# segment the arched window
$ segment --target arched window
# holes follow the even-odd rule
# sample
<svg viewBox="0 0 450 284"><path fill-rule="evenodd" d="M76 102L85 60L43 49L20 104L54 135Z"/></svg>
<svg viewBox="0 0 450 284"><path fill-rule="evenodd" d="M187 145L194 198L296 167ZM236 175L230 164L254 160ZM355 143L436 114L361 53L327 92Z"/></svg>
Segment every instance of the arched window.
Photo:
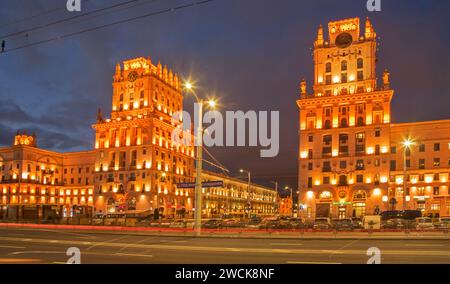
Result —
<svg viewBox="0 0 450 284"><path fill-rule="evenodd" d="M326 63L325 73L326 72L327 73L331 73L331 63L330 62Z"/></svg>
<svg viewBox="0 0 450 284"><path fill-rule="evenodd" d="M353 200L365 200L366 198L366 192L362 190L359 190L355 192L353 196Z"/></svg>
<svg viewBox="0 0 450 284"><path fill-rule="evenodd" d="M330 129L331 127L331 121L329 120L325 120L324 127L326 129Z"/></svg>
<svg viewBox="0 0 450 284"><path fill-rule="evenodd" d="M113 198L109 198L107 202L108 205L114 205L115 203L114 199Z"/></svg>
<svg viewBox="0 0 450 284"><path fill-rule="evenodd" d="M359 118L358 116L357 122L357 126L364 126L364 119L361 115Z"/></svg>
<svg viewBox="0 0 450 284"><path fill-rule="evenodd" d="M347 61L345 60L344 59L341 63L341 71L347 71Z"/></svg>
<svg viewBox="0 0 450 284"><path fill-rule="evenodd" d="M123 102L123 94L120 94L120 102Z"/></svg>
<svg viewBox="0 0 450 284"><path fill-rule="evenodd" d="M346 118L342 118L344 119L341 119L341 127L345 128L348 127L347 119Z"/></svg>
<svg viewBox="0 0 450 284"><path fill-rule="evenodd" d="M308 129L314 129L315 128L314 125L314 119L310 119L309 121L308 119Z"/></svg>
<svg viewBox="0 0 450 284"><path fill-rule="evenodd" d="M332 198L332 194L328 191L323 191L320 195L320 199L330 199Z"/></svg>
<svg viewBox="0 0 450 284"><path fill-rule="evenodd" d="M362 58L358 58L357 61L357 67L358 69L362 69L364 66L364 62Z"/></svg>

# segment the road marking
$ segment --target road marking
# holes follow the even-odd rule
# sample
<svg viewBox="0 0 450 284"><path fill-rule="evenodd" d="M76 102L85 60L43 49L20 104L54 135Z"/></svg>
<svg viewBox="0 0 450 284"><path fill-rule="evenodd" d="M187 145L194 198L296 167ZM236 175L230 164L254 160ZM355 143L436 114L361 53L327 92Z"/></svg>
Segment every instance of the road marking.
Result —
<svg viewBox="0 0 450 284"><path fill-rule="evenodd" d="M297 261L288 261L285 263L290 264L321 264L338 265L343 263L326 262L313 262Z"/></svg>
<svg viewBox="0 0 450 284"><path fill-rule="evenodd" d="M4 245L0 245L0 248L7 248L20 249L24 249L27 247L19 246L12 246Z"/></svg>
<svg viewBox="0 0 450 284"><path fill-rule="evenodd" d="M9 258L0 258L0 263L25 263L36 262L40 262L44 260L40 259L27 259Z"/></svg>
<svg viewBox="0 0 450 284"><path fill-rule="evenodd" d="M66 264L68 263L64 262L54 261L53 264Z"/></svg>
<svg viewBox="0 0 450 284"><path fill-rule="evenodd" d="M8 255L12 255L29 254L63 254L66 252L60 251L22 251L18 252L13 252Z"/></svg>
<svg viewBox="0 0 450 284"><path fill-rule="evenodd" d="M249 247L245 248L213 247L205 246L193 246L169 244L129 244L128 248L147 249L174 250L179 251L191 251L214 252L229 252L234 249L238 249L243 252L250 253L273 254L275 249L263 248L253 248ZM352 255L365 255L367 250L359 249L343 249L339 251L334 250L312 249L291 249L287 250L278 250L279 253L288 254L329 254ZM403 255L426 256L450 256L450 250L410 250L406 249L387 249L383 250L383 255ZM97 246L122 248L124 244L122 243L112 242L118 239L114 239L109 242L93 242L94 245L90 248ZM65 244L73 246L82 245L83 241L70 240L60 240L59 244ZM18 238L0 237L0 241L21 241L22 239ZM29 242L47 244L51 241L44 239L34 239Z"/></svg>
<svg viewBox="0 0 450 284"><path fill-rule="evenodd" d="M52 240L49 242L54 243L58 243L60 241L56 240Z"/></svg>
<svg viewBox="0 0 450 284"><path fill-rule="evenodd" d="M270 243L269 245L285 246L303 246L303 244L299 243L291 243L293 244L287 243Z"/></svg>
<svg viewBox="0 0 450 284"><path fill-rule="evenodd" d="M115 255L122 256L129 256L144 257L153 257L153 255L136 254L127 253L115 253Z"/></svg>
<svg viewBox="0 0 450 284"><path fill-rule="evenodd" d="M445 245L441 244L404 244L405 246L410 247L441 247Z"/></svg>
<svg viewBox="0 0 450 284"><path fill-rule="evenodd" d="M95 244L87 248L87 251L89 251L93 248L98 246L102 246L107 243L116 241L127 238L129 236L124 236L122 237L114 238L110 240L109 241L109 242L105 240L106 241L100 242L98 243L94 242Z"/></svg>
<svg viewBox="0 0 450 284"><path fill-rule="evenodd" d="M119 248L119 252L120 252L128 248L129 246L130 248L130 245L136 244L144 242L148 240L151 240L156 238L158 237L148 237L134 243L130 243L125 245L120 249Z"/></svg>
<svg viewBox="0 0 450 284"><path fill-rule="evenodd" d="M229 248L229 251L236 252L240 252L241 250L237 248Z"/></svg>

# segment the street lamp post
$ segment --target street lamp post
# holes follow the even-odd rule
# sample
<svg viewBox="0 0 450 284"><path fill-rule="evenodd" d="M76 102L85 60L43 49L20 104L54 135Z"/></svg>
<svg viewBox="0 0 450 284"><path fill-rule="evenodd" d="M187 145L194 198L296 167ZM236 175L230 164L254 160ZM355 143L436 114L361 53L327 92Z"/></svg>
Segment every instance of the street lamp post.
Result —
<svg viewBox="0 0 450 284"><path fill-rule="evenodd" d="M250 195L251 191L251 172L243 169L241 169L240 172L243 173L247 173L248 181L248 189L247 202L249 207L248 212L248 217L250 220L251 216L252 207L251 204L251 199Z"/></svg>
<svg viewBox="0 0 450 284"><path fill-rule="evenodd" d="M196 236L200 236L201 232L202 203L202 186L201 182L202 166L202 148L203 136L202 138L203 130L202 120L203 106L203 101L198 100L199 115L197 132L196 137L197 142L196 147L197 151L196 162L196 173L195 196L195 232Z"/></svg>
<svg viewBox="0 0 450 284"><path fill-rule="evenodd" d="M278 182L276 181L271 181L274 185L275 183L275 189L277 196L277 201L279 197L278 188ZM278 212L274 212L274 213L278 213L279 215L279 209L278 207L277 210Z"/></svg>
<svg viewBox="0 0 450 284"><path fill-rule="evenodd" d="M198 108L198 121L196 137L195 139L196 141L195 145L196 149L196 171L195 194L195 221L194 228L196 237L201 235L202 202L202 183L201 179L202 171L202 157L203 135L203 110L204 100L201 99L192 91L194 87L190 82L186 82L185 87L187 91L191 91L197 102ZM207 102L210 107L215 108L215 102L211 100Z"/></svg>

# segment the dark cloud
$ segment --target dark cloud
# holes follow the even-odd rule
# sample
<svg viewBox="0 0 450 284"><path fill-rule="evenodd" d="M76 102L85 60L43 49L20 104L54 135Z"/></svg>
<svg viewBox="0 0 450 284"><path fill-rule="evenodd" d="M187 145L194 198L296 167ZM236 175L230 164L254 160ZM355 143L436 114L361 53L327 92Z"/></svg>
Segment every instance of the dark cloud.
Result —
<svg viewBox="0 0 450 284"><path fill-rule="evenodd" d="M85 117L77 117L76 113L85 111L87 106L79 101L72 104L65 104L64 109L61 105L60 111L53 111L50 106L47 114L38 117L34 117L26 113L21 107L11 100L0 100L0 127L1 131L0 140L0 145L7 146L12 144L13 138L17 131L26 131L30 134L34 132L38 135L38 140L39 146L48 149L65 151L83 148L91 143L81 140L79 136L79 131L84 131L88 126L82 129L82 122L90 121Z"/></svg>

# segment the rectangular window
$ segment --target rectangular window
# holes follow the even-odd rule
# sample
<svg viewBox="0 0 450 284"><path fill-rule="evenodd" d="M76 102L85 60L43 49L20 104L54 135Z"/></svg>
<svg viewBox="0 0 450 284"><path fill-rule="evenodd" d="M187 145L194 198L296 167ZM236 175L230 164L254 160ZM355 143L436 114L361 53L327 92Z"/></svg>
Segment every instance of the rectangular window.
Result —
<svg viewBox="0 0 450 284"><path fill-rule="evenodd" d="M392 154L396 154L397 153L397 149L396 146L392 146L391 148L391 152Z"/></svg>
<svg viewBox="0 0 450 284"><path fill-rule="evenodd" d="M380 129L376 129L375 132L375 137L380 137L381 135L381 130Z"/></svg>
<svg viewBox="0 0 450 284"><path fill-rule="evenodd" d="M356 141L356 150L355 148L356 153L360 154L365 153L365 133L363 132L359 133L356 133L355 137Z"/></svg>
<svg viewBox="0 0 450 284"><path fill-rule="evenodd" d="M308 151L308 159L313 159L313 151L314 150L310 149Z"/></svg>
<svg viewBox="0 0 450 284"><path fill-rule="evenodd" d="M433 195L438 196L440 194L440 190L439 187L434 187L433 190Z"/></svg>
<svg viewBox="0 0 450 284"><path fill-rule="evenodd" d="M314 140L314 136L312 135L308 135L308 142L313 142Z"/></svg>
<svg viewBox="0 0 450 284"><path fill-rule="evenodd" d="M330 161L324 161L323 163L322 172L330 172L331 170L331 165Z"/></svg>
<svg viewBox="0 0 450 284"><path fill-rule="evenodd" d="M313 168L313 163L308 163L308 169L310 172Z"/></svg>
<svg viewBox="0 0 450 284"><path fill-rule="evenodd" d="M343 161L340 161L340 168L343 169L347 168L347 163L344 159Z"/></svg>
<svg viewBox="0 0 450 284"><path fill-rule="evenodd" d="M356 165L356 170L364 170L364 160L357 160Z"/></svg>
<svg viewBox="0 0 450 284"><path fill-rule="evenodd" d="M440 151L440 143L435 143L434 146L434 151Z"/></svg>
<svg viewBox="0 0 450 284"><path fill-rule="evenodd" d="M435 167L439 167L440 165L440 158L434 158L433 161L433 166Z"/></svg>
<svg viewBox="0 0 450 284"><path fill-rule="evenodd" d="M357 175L356 178L357 183L363 183L364 181L363 175Z"/></svg>
<svg viewBox="0 0 450 284"><path fill-rule="evenodd" d="M308 177L308 188L312 188L312 177Z"/></svg>
<svg viewBox="0 0 450 284"><path fill-rule="evenodd" d="M358 71L357 74L357 80L360 81L364 80L364 75L363 71Z"/></svg>
<svg viewBox="0 0 450 284"><path fill-rule="evenodd" d="M419 146L419 152L425 152L425 148L426 150L425 145L426 144L421 143Z"/></svg>
<svg viewBox="0 0 450 284"><path fill-rule="evenodd" d="M330 184L330 177L325 176L324 178L323 176L323 184L327 185Z"/></svg>
<svg viewBox="0 0 450 284"><path fill-rule="evenodd" d="M408 160L406 160L406 168L410 168L411 166L411 162L408 158Z"/></svg>
<svg viewBox="0 0 450 284"><path fill-rule="evenodd" d="M419 169L425 169L425 159L419 159Z"/></svg>
<svg viewBox="0 0 450 284"><path fill-rule="evenodd" d="M430 205L430 210L435 211L440 211L440 204L436 203L434 203Z"/></svg>
<svg viewBox="0 0 450 284"><path fill-rule="evenodd" d="M396 171L396 160L391 160L390 163L390 170L392 171Z"/></svg>

